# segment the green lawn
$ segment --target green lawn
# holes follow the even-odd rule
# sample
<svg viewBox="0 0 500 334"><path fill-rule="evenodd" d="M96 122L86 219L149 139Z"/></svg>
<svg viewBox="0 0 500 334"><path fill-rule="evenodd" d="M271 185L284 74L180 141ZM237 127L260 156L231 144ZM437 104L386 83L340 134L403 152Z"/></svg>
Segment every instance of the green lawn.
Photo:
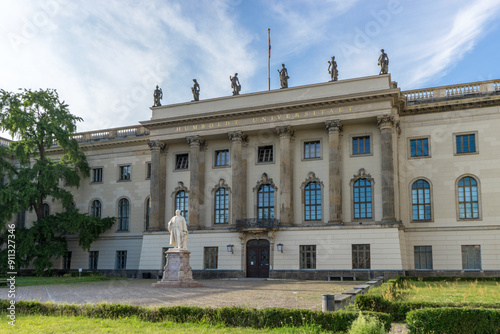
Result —
<svg viewBox="0 0 500 334"><path fill-rule="evenodd" d="M15 283L16 287L23 286L41 285L54 284L59 284L80 283L102 281L111 280L116 278L110 278L102 276L85 276L80 278L76 277L30 277L18 276ZM8 279L4 277L5 278L0 278L0 281L4 281ZM6 285L2 285L1 287L6 288Z"/></svg>
<svg viewBox="0 0 500 334"><path fill-rule="evenodd" d="M330 333L321 331L316 327L282 328L271 329L235 328L205 324L185 323L181 324L172 322L153 323L141 321L134 317L130 318L116 319L109 319L77 317L42 316L26 315L20 315L16 317L15 327L10 326L4 318L0 323L0 332L27 333L108 333L173 333L177 334L192 333L286 333L292 334L299 333Z"/></svg>
<svg viewBox="0 0 500 334"><path fill-rule="evenodd" d="M382 285L381 287L371 290L370 294L382 295L387 300L425 302L462 303L473 303L477 302L488 303L500 303L500 282L478 281L440 281L436 282L410 281L404 281L397 284L395 292L395 299L390 296L389 285Z"/></svg>

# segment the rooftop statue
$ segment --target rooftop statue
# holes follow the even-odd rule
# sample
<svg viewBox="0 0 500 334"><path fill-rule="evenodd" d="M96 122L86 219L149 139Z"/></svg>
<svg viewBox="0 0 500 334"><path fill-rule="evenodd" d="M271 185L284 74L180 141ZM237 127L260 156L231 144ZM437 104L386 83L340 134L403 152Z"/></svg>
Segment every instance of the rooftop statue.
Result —
<svg viewBox="0 0 500 334"><path fill-rule="evenodd" d="M241 86L238 77L237 78L238 73L235 73L234 77L231 77L230 75L231 87L233 90L232 96L238 95L241 90Z"/></svg>
<svg viewBox="0 0 500 334"><path fill-rule="evenodd" d="M153 107L160 106L161 106L161 102L160 101L163 97L162 89L157 85L155 90L154 93L154 103Z"/></svg>
<svg viewBox="0 0 500 334"><path fill-rule="evenodd" d="M381 68L379 75L383 74L387 74L388 72L389 59L387 55L384 51L384 49L381 49L381 54L378 59L378 64Z"/></svg>
<svg viewBox="0 0 500 334"><path fill-rule="evenodd" d="M331 74L331 80L329 81L337 81L338 79L338 75L337 64L334 56L332 56L331 61L328 61L329 65L328 69L330 76Z"/></svg>
<svg viewBox="0 0 500 334"><path fill-rule="evenodd" d="M279 73L280 78L280 82L281 88L288 88L288 80L289 78L287 70L285 67L285 64L282 64L282 68L281 70L277 70Z"/></svg>
<svg viewBox="0 0 500 334"><path fill-rule="evenodd" d="M194 101L199 101L200 86L199 85L196 79L193 79L193 81L194 83L192 88L191 88L193 96Z"/></svg>

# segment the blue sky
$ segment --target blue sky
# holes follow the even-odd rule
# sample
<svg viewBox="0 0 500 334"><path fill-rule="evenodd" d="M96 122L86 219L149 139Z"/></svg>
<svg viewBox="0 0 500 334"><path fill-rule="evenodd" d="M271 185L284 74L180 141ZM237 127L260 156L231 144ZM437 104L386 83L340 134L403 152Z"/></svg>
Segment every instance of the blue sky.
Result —
<svg viewBox="0 0 500 334"><path fill-rule="evenodd" d="M289 71L289 87L329 81L328 60L335 55L339 71L339 80L378 74L377 60L381 48L385 49L390 59L389 72L403 90L495 79L500 79L499 53L500 43L500 0L442 0L436 1L418 0L261 0L159 0L137 1L3 0L0 5L0 88L11 91L21 88L55 88L70 107L71 112L85 119L78 129L82 131L133 125L150 118L154 87L158 84L164 91L163 105L191 101L192 78L196 78L201 86L200 98L205 99L231 95L229 76L238 71L242 89L241 94L267 90L267 67L268 53L267 28L271 29L272 54L271 61L271 89L279 89L278 70L283 62Z"/></svg>

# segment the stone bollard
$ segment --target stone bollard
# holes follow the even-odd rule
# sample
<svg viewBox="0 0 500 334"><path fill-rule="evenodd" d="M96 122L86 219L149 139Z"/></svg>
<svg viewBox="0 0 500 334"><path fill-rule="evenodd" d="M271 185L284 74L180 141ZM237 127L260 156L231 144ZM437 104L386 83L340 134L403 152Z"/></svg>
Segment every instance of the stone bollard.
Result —
<svg viewBox="0 0 500 334"><path fill-rule="evenodd" d="M322 312L333 311L334 309L334 303L335 297L334 295L324 294L322 298Z"/></svg>

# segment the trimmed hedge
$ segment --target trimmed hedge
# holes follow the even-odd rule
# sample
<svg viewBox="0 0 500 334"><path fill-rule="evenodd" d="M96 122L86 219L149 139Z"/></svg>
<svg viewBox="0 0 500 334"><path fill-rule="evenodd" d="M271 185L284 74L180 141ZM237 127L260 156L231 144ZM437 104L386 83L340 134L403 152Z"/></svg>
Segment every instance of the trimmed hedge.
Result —
<svg viewBox="0 0 500 334"><path fill-rule="evenodd" d="M153 308L133 305L100 303L96 304L75 305L47 303L41 303L37 301L17 301L16 306L16 313L21 314L64 316L80 316L106 318L114 319L135 316L144 321L156 322L171 321L179 323L188 322L205 322L211 324L221 324L234 327L273 328L287 326L299 327L309 325L319 325L322 329L337 332L346 332L360 312L339 311L335 312L321 312L297 309L272 308L260 309L249 309L238 307L204 308L199 307L177 306ZM363 312L379 319L384 325L386 330L390 330L392 320L390 315L376 312ZM9 300L0 299L1 312L5 312L9 304Z"/></svg>
<svg viewBox="0 0 500 334"><path fill-rule="evenodd" d="M396 301L392 302L387 300L380 296L370 295L356 295L355 302L356 307L362 311L386 313L390 314L395 321L404 321L410 311L425 308L441 308L445 307L460 308L466 307L472 309L483 308L500 309L500 303L495 303L491 304L487 303L443 303L421 302L412 302Z"/></svg>
<svg viewBox="0 0 500 334"><path fill-rule="evenodd" d="M407 326L411 333L419 334L436 333L475 333L479 334L490 333L500 333L500 310L496 309L481 309L459 308L436 308L430 309L414 310L409 312L407 318Z"/></svg>

